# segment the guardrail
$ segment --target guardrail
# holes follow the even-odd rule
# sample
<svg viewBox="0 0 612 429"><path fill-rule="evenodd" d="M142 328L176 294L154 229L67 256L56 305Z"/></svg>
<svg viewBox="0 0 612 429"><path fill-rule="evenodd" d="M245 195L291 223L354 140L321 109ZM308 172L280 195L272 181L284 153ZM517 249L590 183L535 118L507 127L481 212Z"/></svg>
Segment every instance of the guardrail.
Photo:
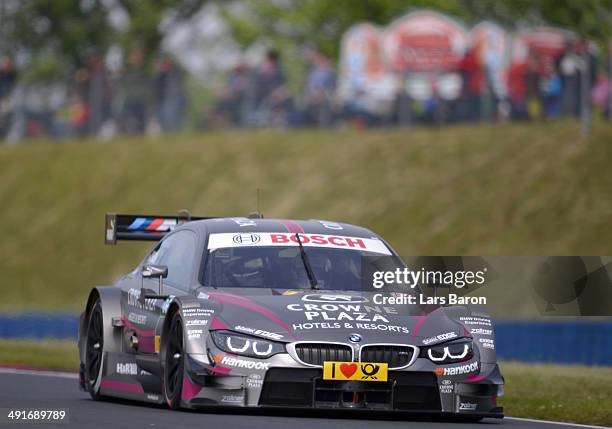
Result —
<svg viewBox="0 0 612 429"><path fill-rule="evenodd" d="M529 321L501 320L494 323L495 329L497 354L500 359L530 362L537 362L567 364L579 364L612 366L612 320L600 321L582 321L578 320L558 321Z"/></svg>
<svg viewBox="0 0 612 429"><path fill-rule="evenodd" d="M500 359L530 362L597 365L612 366L612 320L600 321L533 321L499 320L494 323L496 331L496 351ZM76 340L78 332L78 316L73 314L42 313L29 313L31 314L0 315L0 338L19 339L53 339Z"/></svg>

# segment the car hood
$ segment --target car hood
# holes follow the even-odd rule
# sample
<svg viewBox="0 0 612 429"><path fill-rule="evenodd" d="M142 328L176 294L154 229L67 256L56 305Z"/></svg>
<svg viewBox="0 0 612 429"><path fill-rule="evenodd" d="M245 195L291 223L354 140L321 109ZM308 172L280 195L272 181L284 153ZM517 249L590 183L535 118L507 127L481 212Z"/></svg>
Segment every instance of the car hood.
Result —
<svg viewBox="0 0 612 429"><path fill-rule="evenodd" d="M301 341L331 341L346 342L351 334L359 334L362 338L363 343L378 343L383 342L419 345L432 344L454 338L470 335L463 325L449 316L443 307L433 308L407 304L391 305L375 304L374 294L363 292L293 291L278 292L271 290L263 291L258 289L257 294L250 294L244 290L228 290L218 289L214 291L200 292L198 296L203 305L213 306L215 314L211 324L211 329L225 329L286 342Z"/></svg>

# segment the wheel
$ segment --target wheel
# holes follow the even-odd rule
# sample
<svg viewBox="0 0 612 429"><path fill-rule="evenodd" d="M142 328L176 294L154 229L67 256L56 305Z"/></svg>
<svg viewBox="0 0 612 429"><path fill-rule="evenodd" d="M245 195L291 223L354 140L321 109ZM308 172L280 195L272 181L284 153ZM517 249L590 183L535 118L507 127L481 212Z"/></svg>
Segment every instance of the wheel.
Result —
<svg viewBox="0 0 612 429"><path fill-rule="evenodd" d="M99 298L95 303L90 314L87 331L87 338L85 354L85 376L87 389L92 399L97 400L102 396L99 394L103 363L104 345L103 317L101 304Z"/></svg>
<svg viewBox="0 0 612 429"><path fill-rule="evenodd" d="M164 371L163 375L164 393L166 401L171 409L176 409L180 408L182 390L184 367L184 340L182 319L177 311L172 318L165 347L164 360Z"/></svg>

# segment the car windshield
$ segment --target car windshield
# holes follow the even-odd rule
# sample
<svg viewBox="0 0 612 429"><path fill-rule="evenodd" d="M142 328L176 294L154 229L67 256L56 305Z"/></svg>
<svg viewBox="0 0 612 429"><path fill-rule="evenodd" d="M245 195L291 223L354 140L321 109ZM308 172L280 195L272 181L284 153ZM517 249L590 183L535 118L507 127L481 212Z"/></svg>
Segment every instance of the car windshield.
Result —
<svg viewBox="0 0 612 429"><path fill-rule="evenodd" d="M284 289L310 289L311 285L298 245L289 246L264 246L228 247L209 249L204 275L204 285L224 288L233 287L267 288ZM390 270L404 266L400 259L388 254L353 249L303 246L319 290L363 290L362 279L362 271L366 265L375 267L380 270Z"/></svg>

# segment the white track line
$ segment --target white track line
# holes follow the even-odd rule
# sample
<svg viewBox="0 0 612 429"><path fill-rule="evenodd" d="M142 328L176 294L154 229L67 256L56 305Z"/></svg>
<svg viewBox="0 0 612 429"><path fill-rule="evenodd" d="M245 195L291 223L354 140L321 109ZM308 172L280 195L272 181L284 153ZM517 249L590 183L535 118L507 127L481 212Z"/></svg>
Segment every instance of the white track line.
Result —
<svg viewBox="0 0 612 429"><path fill-rule="evenodd" d="M77 379L79 378L78 374L69 372L52 371L44 370L38 370L24 369L14 368L0 367L0 374L30 375L31 376L44 376L62 378L73 379Z"/></svg>
<svg viewBox="0 0 612 429"><path fill-rule="evenodd" d="M574 423L542 420L524 418L508 417L504 417L504 419L512 420L529 422L547 424L551 424L563 426L575 427L584 428L601 429L605 429L610 427L602 426L590 425Z"/></svg>

